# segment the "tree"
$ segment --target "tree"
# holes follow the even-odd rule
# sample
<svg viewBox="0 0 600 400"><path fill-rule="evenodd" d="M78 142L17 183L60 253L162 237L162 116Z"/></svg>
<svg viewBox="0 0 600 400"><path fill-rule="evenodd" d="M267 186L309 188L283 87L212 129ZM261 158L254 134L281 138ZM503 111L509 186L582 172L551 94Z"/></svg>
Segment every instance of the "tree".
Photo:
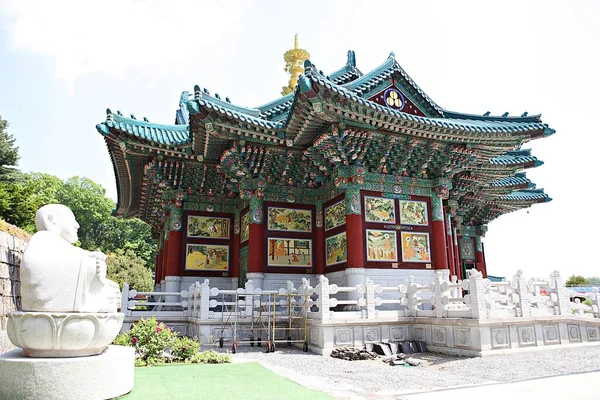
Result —
<svg viewBox="0 0 600 400"><path fill-rule="evenodd" d="M575 286L584 285L588 284L587 279L582 276L577 276L573 275L572 274L566 282L567 287L568 286Z"/></svg>
<svg viewBox="0 0 600 400"><path fill-rule="evenodd" d="M593 277L586 278L587 281L589 285L599 286L600 284L600 277L595 276Z"/></svg>
<svg viewBox="0 0 600 400"><path fill-rule="evenodd" d="M18 147L15 147L15 138L4 130L8 127L8 122L0 117L0 182L14 181L18 172L14 167L17 165L19 157L18 152Z"/></svg>
<svg viewBox="0 0 600 400"><path fill-rule="evenodd" d="M154 286L154 281L150 269L146 268L144 260L136 255L132 250L124 251L120 249L115 252L107 254L107 278L117 282L122 290L125 281L129 284L130 289L135 289L139 292L143 292L152 291Z"/></svg>
<svg viewBox="0 0 600 400"><path fill-rule="evenodd" d="M153 270L157 251L157 247L156 242L153 238L151 229L149 225L137 218L128 219L112 217L106 221L103 231L106 235L102 239L101 251L109 251L113 252L119 249L126 251L131 250L144 261L146 266Z"/></svg>
<svg viewBox="0 0 600 400"><path fill-rule="evenodd" d="M106 237L107 222L111 217L111 213L114 207L113 201L105 196L105 189L100 185L85 177L73 177L64 182L57 192L56 197L57 202L65 205L72 210L80 226L78 235L82 247L89 250L95 250L102 248L102 239Z"/></svg>

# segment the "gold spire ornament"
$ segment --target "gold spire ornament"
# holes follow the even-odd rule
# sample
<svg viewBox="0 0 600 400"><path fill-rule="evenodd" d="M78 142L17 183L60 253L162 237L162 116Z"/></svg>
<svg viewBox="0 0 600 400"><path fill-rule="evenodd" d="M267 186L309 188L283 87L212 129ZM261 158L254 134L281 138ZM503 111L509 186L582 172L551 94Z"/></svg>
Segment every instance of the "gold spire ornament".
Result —
<svg viewBox="0 0 600 400"><path fill-rule="evenodd" d="M291 75L288 86L283 87L281 94L284 96L294 91L297 85L299 77L304 71L304 62L310 58L310 54L305 50L299 48L298 41L298 34L295 34L294 49L288 50L284 55L284 59L286 63L284 70L290 73Z"/></svg>

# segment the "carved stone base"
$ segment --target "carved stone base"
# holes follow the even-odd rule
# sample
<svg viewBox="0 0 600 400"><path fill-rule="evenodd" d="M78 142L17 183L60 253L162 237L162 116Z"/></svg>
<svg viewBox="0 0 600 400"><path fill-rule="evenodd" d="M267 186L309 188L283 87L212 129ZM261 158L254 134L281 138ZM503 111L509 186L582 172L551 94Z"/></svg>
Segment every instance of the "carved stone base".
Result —
<svg viewBox="0 0 600 400"><path fill-rule="evenodd" d="M58 399L63 400L78 399L110 399L127 393L133 389L134 383L134 348L119 346L109 346L102 354L88 357L66 358L38 358L22 357L20 348L0 355L0 399L46 399L51 400Z"/></svg>
<svg viewBox="0 0 600 400"><path fill-rule="evenodd" d="M125 315L121 313L54 313L32 312L10 312L7 329L9 338L14 345L23 348L23 355L29 357L79 357L100 354L114 339L119 332Z"/></svg>

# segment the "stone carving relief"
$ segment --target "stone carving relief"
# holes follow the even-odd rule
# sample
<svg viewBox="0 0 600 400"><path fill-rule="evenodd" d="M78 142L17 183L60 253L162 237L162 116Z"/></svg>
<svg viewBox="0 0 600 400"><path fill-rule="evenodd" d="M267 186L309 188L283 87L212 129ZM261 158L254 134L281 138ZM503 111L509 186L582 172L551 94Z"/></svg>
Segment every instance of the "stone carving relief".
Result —
<svg viewBox="0 0 600 400"><path fill-rule="evenodd" d="M526 345L533 344L535 341L535 335L533 329L533 327L519 327L518 329L518 333L519 341L521 345Z"/></svg>
<svg viewBox="0 0 600 400"><path fill-rule="evenodd" d="M378 342L379 340L379 330L376 328L365 328L364 331L364 341L367 342Z"/></svg>
<svg viewBox="0 0 600 400"><path fill-rule="evenodd" d="M318 328L311 328L310 335L310 343L314 345L318 345L319 343L319 332Z"/></svg>
<svg viewBox="0 0 600 400"><path fill-rule="evenodd" d="M346 345L351 344L353 340L352 336L352 330L349 328L339 328L334 330L335 344L338 345Z"/></svg>
<svg viewBox="0 0 600 400"><path fill-rule="evenodd" d="M405 327L390 327L390 337L392 341L405 341L406 339L406 332Z"/></svg>
<svg viewBox="0 0 600 400"><path fill-rule="evenodd" d="M571 341L581 341L579 326L575 325L568 325L568 329L569 339Z"/></svg>
<svg viewBox="0 0 600 400"><path fill-rule="evenodd" d="M433 342L437 344L446 344L447 340L446 329L444 328L434 328L433 331Z"/></svg>
<svg viewBox="0 0 600 400"><path fill-rule="evenodd" d="M425 339L425 329L422 327L413 327L413 335L414 339L420 341L424 341Z"/></svg>
<svg viewBox="0 0 600 400"><path fill-rule="evenodd" d="M455 339L455 345L459 347L470 347L471 343L471 336L470 329L466 328L456 328L454 337Z"/></svg>
<svg viewBox="0 0 600 400"><path fill-rule="evenodd" d="M508 329L504 328L499 328L501 329L493 329L491 330L493 345L495 347L505 347L509 345L509 338Z"/></svg>
<svg viewBox="0 0 600 400"><path fill-rule="evenodd" d="M586 327L587 335L589 341L595 341L599 340L597 328L593 327Z"/></svg>
<svg viewBox="0 0 600 400"><path fill-rule="evenodd" d="M544 326L544 338L546 342L557 342L559 338L558 335L558 331L556 326Z"/></svg>

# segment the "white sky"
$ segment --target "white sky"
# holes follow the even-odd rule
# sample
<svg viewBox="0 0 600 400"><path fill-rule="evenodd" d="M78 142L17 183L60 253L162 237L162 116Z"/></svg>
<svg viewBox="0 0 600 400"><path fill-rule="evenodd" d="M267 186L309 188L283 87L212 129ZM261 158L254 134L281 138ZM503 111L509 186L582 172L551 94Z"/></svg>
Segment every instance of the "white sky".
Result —
<svg viewBox="0 0 600 400"><path fill-rule="evenodd" d="M0 115L11 123L10 132L17 137L23 170L46 172L65 178L81 174L101 183L111 197L116 198L115 179L107 150L94 125L104 120L106 107L162 123L173 123L180 93L197 85L231 98L234 104L256 106L277 98L287 81L282 54L293 45L294 32L300 33L300 45L311 53L311 61L328 74L346 64L346 50L355 49L358 67L365 73L381 64L391 52L422 89L444 109L472 113L543 113L543 121L558 131L553 137L528 144L545 165L527 173L530 179L554 198L553 202L504 216L490 224L485 243L489 274L511 277L520 267L529 276L547 276L554 268L568 274L600 275L597 248L600 217L594 208L598 199L598 143L597 106L600 36L600 2L590 1L301 1L144 1L140 0L54 1L0 0Z"/></svg>

